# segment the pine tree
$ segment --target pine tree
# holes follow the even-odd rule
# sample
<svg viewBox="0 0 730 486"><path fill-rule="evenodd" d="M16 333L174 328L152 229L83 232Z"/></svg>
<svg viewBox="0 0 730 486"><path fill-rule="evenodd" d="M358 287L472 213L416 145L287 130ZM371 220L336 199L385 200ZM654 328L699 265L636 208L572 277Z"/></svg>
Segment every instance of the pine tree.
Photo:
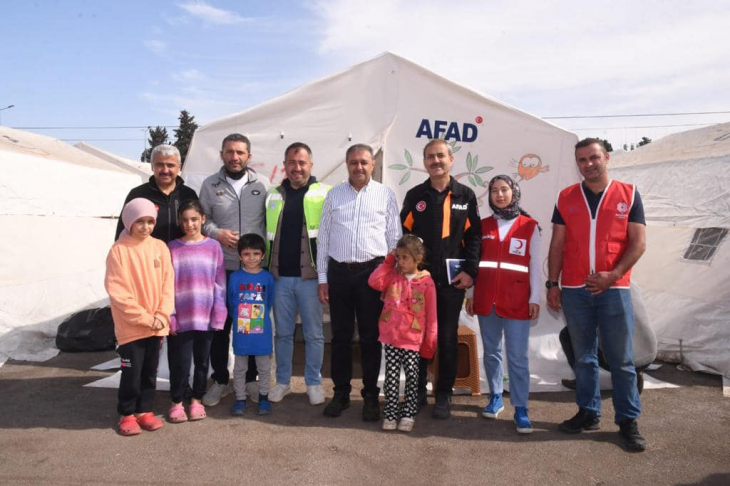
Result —
<svg viewBox="0 0 730 486"><path fill-rule="evenodd" d="M649 138L644 136L640 142L638 144L639 147L646 145L652 142L652 139Z"/></svg>
<svg viewBox="0 0 730 486"><path fill-rule="evenodd" d="M174 144L180 152L181 156L181 162L184 163L195 131L198 127L198 124L194 122L194 117L186 110L181 110L179 117L179 126L174 131L176 139Z"/></svg>
<svg viewBox="0 0 730 486"><path fill-rule="evenodd" d="M151 153L154 147L163 144L169 144L169 137L166 128L158 126L153 129L150 129L148 143L149 141L149 148L142 152L140 160L143 162L151 162L150 159Z"/></svg>

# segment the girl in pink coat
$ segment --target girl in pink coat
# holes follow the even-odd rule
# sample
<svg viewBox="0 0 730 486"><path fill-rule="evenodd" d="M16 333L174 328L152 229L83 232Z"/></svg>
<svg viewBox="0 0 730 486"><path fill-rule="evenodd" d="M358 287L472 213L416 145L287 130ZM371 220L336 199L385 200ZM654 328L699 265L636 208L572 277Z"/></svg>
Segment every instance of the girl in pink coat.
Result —
<svg viewBox="0 0 730 486"><path fill-rule="evenodd" d="M423 262L425 251L423 243L417 236L409 234L402 237L397 244L396 248L370 276L368 282L371 287L382 292L383 308L379 322L379 341L384 344L386 365L384 385L385 400L383 430L400 430L408 433L412 430L418 407L417 399L419 356L428 359L433 358L437 337L436 293L434 283L428 271L419 270L419 265ZM405 370L406 384L404 402L398 424L398 404L401 367Z"/></svg>

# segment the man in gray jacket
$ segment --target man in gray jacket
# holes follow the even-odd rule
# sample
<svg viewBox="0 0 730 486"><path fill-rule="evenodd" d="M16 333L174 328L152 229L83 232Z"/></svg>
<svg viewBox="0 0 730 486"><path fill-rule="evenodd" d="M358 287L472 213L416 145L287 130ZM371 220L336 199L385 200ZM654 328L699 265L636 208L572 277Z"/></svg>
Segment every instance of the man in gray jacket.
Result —
<svg viewBox="0 0 730 486"><path fill-rule="evenodd" d="M206 219L203 230L208 237L216 239L223 248L227 278L233 272L241 268L241 262L236 250L238 241L241 236L248 233L255 233L265 238L265 202L269 181L248 167L251 156L251 144L246 136L235 133L224 138L220 154L223 164L220 170L206 179L200 188L200 202L204 210ZM203 403L208 406L213 406L219 403L220 399L230 393L228 363L231 326L232 321L229 316L223 330L215 332L211 346L210 359L213 375L214 383L203 398ZM249 363L249 371L246 382L254 382L257 371L254 364ZM250 393L251 397L256 399L257 393Z"/></svg>

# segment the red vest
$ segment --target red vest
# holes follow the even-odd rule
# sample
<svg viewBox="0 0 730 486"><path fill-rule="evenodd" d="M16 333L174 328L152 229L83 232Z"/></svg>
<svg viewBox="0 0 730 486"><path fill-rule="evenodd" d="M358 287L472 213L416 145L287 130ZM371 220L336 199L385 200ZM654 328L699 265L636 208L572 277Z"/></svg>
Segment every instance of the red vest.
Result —
<svg viewBox="0 0 730 486"><path fill-rule="evenodd" d="M474 313L481 315L489 315L494 305L496 314L505 318L523 320L529 319L530 282L529 278L530 244L537 222L523 215L519 215L502 242L500 242L497 222L494 217L482 218L482 239L480 263L474 291Z"/></svg>
<svg viewBox="0 0 730 486"><path fill-rule="evenodd" d="M561 276L562 287L583 287L586 277L591 274L603 271L611 271L622 256L628 244L628 216L634 201L635 190L633 185L612 180L605 189L597 210L595 219L591 218L591 213L580 183L566 188L559 194L557 207L565 223L566 235L563 250L563 264ZM631 269L613 284L612 288L629 288Z"/></svg>

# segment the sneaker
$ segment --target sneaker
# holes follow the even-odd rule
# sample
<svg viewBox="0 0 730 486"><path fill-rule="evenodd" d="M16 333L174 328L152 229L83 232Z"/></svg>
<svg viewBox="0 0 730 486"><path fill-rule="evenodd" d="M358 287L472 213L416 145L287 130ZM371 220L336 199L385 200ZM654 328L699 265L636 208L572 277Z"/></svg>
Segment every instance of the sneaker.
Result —
<svg viewBox="0 0 730 486"><path fill-rule="evenodd" d="M285 385L277 383L274 387L272 387L268 395L268 400L272 402L277 403L281 401L285 396L291 393L291 389L290 385Z"/></svg>
<svg viewBox="0 0 730 486"><path fill-rule="evenodd" d="M236 400L233 404L230 409L230 414L234 416L242 416L245 414L246 408L247 405L246 400Z"/></svg>
<svg viewBox="0 0 730 486"><path fill-rule="evenodd" d="M579 433L585 430L600 430L600 418L595 415L595 414L584 409L580 409L576 415L570 419L563 422L559 425L559 430L566 433L573 434Z"/></svg>
<svg viewBox="0 0 730 486"><path fill-rule="evenodd" d="M141 429L137 420L134 415L122 416L118 425L119 434L123 436L132 436L137 435L141 433Z"/></svg>
<svg viewBox="0 0 730 486"><path fill-rule="evenodd" d="M246 382L246 392L247 398L250 398L253 402L257 403L259 399L259 385L257 381Z"/></svg>
<svg viewBox="0 0 730 486"><path fill-rule="evenodd" d="M528 415L528 411L527 407L515 407L514 420L516 427L518 433L525 434L529 434L533 432L532 424L529 419Z"/></svg>
<svg viewBox="0 0 730 486"><path fill-rule="evenodd" d="M228 396L231 392L231 388L230 384L221 384L214 382L213 384L204 396L202 401L205 406L215 406L220 402L221 398Z"/></svg>
<svg viewBox="0 0 730 486"><path fill-rule="evenodd" d="M447 419L451 416L450 407L451 398L450 394L441 393L436 395L436 401L432 413L432 417L438 419Z"/></svg>
<svg viewBox="0 0 730 486"><path fill-rule="evenodd" d="M319 405L325 402L325 396L323 388L321 385L312 385L306 387L308 397L311 405Z"/></svg>
<svg viewBox="0 0 730 486"><path fill-rule="evenodd" d="M366 422L374 422L380 420L380 408L378 395L369 394L363 397L363 401L362 420Z"/></svg>
<svg viewBox="0 0 730 486"><path fill-rule="evenodd" d="M137 416L137 422L141 428L147 431L154 431L159 429L163 427L163 422L156 417L152 412L147 412Z"/></svg>
<svg viewBox="0 0 730 486"><path fill-rule="evenodd" d="M640 452L645 450L647 445L647 440L639 433L637 421L632 419L628 419L619 423L620 430L619 431L620 436L624 439L624 445L625 449L631 452Z"/></svg>
<svg viewBox="0 0 730 486"><path fill-rule="evenodd" d="M272 411L272 407L271 402L268 395L259 395L258 408L258 415L269 415Z"/></svg>
<svg viewBox="0 0 730 486"><path fill-rule="evenodd" d="M413 428L414 424L414 419L412 418L406 417L402 417L398 425L398 430L400 431L407 432L411 432Z"/></svg>
<svg viewBox="0 0 730 486"><path fill-rule="evenodd" d="M397 426L397 421L395 420L384 419L382 425L382 430L389 431L391 431L396 430Z"/></svg>
<svg viewBox="0 0 730 486"><path fill-rule="evenodd" d="M349 395L335 393L334 397L332 399L329 404L325 407L323 412L325 416L335 417L339 417L343 411L350 407L350 400Z"/></svg>
<svg viewBox="0 0 730 486"><path fill-rule="evenodd" d="M482 417L493 419L497 419L499 414L504 410L504 406L502 398L502 394L490 394L490 398L489 402L482 412Z"/></svg>
<svg viewBox="0 0 730 486"><path fill-rule="evenodd" d="M168 413L168 421L171 423L180 423L188 421L188 417L182 404L179 404L173 404L170 409Z"/></svg>

